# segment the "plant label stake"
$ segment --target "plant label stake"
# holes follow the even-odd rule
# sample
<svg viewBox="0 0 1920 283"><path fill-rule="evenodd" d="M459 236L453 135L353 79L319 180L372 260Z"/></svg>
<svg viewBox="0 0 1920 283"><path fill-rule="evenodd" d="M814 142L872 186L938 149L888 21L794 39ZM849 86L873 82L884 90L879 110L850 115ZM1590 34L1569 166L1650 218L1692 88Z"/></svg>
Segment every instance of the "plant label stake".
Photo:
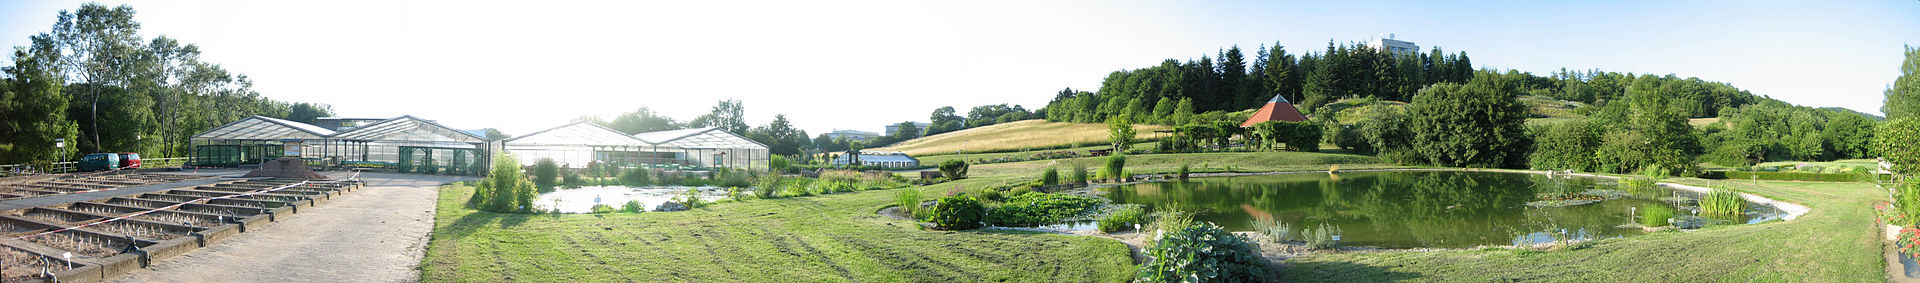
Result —
<svg viewBox="0 0 1920 283"><path fill-rule="evenodd" d="M72 269L71 264L71 252L63 252L62 255L63 259L66 263L67 269L71 270Z"/></svg>

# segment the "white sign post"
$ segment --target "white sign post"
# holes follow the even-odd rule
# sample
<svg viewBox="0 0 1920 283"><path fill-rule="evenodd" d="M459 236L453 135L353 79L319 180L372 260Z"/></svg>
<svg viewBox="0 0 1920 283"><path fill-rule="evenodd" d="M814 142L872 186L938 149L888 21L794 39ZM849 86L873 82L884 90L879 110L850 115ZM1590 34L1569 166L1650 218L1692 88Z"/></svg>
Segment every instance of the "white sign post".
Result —
<svg viewBox="0 0 1920 283"><path fill-rule="evenodd" d="M71 264L72 266L71 259L71 252L63 252L62 255L63 259L66 263L66 266L68 270L72 270Z"/></svg>

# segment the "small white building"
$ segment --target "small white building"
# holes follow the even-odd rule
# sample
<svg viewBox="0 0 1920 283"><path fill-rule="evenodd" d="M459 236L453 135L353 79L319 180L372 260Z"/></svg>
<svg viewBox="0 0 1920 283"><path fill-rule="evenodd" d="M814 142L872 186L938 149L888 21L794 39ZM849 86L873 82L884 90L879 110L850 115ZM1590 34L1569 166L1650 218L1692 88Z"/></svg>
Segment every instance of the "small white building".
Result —
<svg viewBox="0 0 1920 283"><path fill-rule="evenodd" d="M1416 43L1409 41L1396 40L1392 34L1388 34L1385 38L1377 38L1367 44L1373 49L1386 51L1397 54L1410 53L1417 53L1419 49Z"/></svg>
<svg viewBox="0 0 1920 283"><path fill-rule="evenodd" d="M910 156L903 152L883 151L849 151L841 154L830 162L835 165L876 166L886 168L915 168L921 166L919 160Z"/></svg>

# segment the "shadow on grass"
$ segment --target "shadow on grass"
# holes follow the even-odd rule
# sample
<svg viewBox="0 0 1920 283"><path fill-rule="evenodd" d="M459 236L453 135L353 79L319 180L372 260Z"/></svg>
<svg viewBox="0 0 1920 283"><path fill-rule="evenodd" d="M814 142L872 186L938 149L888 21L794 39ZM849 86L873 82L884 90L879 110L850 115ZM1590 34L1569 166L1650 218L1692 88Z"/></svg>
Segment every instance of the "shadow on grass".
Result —
<svg viewBox="0 0 1920 283"><path fill-rule="evenodd" d="M498 222L497 228L509 228L517 226L527 221L531 218L538 216L531 214L505 214L481 211L477 211L462 216L449 225L445 226L446 233L456 239L465 237L481 230L496 228L489 225Z"/></svg>
<svg viewBox="0 0 1920 283"><path fill-rule="evenodd" d="M1418 274L1393 271L1385 267L1380 266L1347 262L1291 262L1279 272L1281 277L1287 281L1298 282L1393 282L1413 280L1422 276Z"/></svg>

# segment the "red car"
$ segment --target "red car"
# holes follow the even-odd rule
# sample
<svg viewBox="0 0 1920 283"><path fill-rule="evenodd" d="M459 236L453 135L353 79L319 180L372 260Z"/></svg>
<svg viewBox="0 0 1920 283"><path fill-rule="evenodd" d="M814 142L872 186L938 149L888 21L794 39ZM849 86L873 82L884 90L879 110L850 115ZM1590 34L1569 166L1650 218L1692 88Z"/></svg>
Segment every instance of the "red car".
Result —
<svg viewBox="0 0 1920 283"><path fill-rule="evenodd" d="M141 161L138 153L127 152L125 153L119 153L119 168L126 169L141 168Z"/></svg>

